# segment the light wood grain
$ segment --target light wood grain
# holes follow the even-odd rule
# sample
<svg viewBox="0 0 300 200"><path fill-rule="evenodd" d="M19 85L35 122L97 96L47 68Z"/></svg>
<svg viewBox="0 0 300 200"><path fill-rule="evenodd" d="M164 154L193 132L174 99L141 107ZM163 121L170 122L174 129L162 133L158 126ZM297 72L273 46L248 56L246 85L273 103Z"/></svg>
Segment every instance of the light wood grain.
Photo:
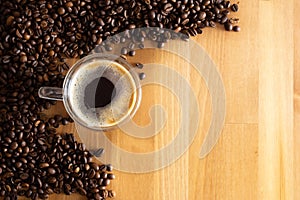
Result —
<svg viewBox="0 0 300 200"><path fill-rule="evenodd" d="M283 11L281 7L282 3L278 1L261 1L259 4L259 13L260 19L265 19L266 23L262 20L259 21L259 38L260 42L259 73L259 172L258 177L261 190L259 194L261 199L294 199L293 180L293 157L289 156L293 154L293 108L292 104L293 84L293 47L293 24L285 24L285 32L273 31L277 23L284 23L283 19L276 14L280 11L286 18L293 18L293 5L289 3ZM284 59L281 58L284 54Z"/></svg>
<svg viewBox="0 0 300 200"><path fill-rule="evenodd" d="M200 148L211 119L211 103L209 94L202 78L193 77L193 73L173 63L175 68L190 80L199 101L202 112L199 131L194 141L186 153L173 164L161 170L149 173L138 174L115 171L117 177L110 187L117 192L117 200L173 200L248 199L285 200L300 199L300 157L299 153L300 141L300 60L300 31L299 16L300 5L299 1L289 1L289 3L277 0L266 1L260 0L245 1L240 0L240 11L236 15L240 17L241 33L226 32L220 29L205 29L203 34L194 38L208 53L217 65L223 80L226 92L226 114L225 125L219 141L211 153L205 158L200 160L198 156ZM167 106L167 112L170 117L163 133L148 139L136 139L123 134L112 134L108 136L113 143L129 151L136 152L149 152L166 145L174 136L172 130L178 127L176 115L178 111L178 103L172 94L157 86L149 86L144 88L144 96L141 107L134 120L141 125L149 123L149 119L146 114L150 106L157 101ZM152 60L164 62L165 53L150 52L146 53L138 52L135 58L144 63ZM50 196L50 199L85 199L77 195L66 195ZM75 132L74 126L62 128L61 132ZM56 111L63 110L62 104L58 104Z"/></svg>
<svg viewBox="0 0 300 200"><path fill-rule="evenodd" d="M300 9L300 2L298 1L294 1L294 138L294 173L294 187L295 195L294 199L300 199L300 144L300 47L300 21L298 20L300 16L298 9Z"/></svg>

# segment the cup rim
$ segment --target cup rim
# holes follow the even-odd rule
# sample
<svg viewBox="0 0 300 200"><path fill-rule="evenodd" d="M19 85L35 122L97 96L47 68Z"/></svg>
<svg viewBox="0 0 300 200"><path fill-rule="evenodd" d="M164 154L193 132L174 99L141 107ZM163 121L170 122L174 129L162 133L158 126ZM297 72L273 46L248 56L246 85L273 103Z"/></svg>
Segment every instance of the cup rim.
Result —
<svg viewBox="0 0 300 200"><path fill-rule="evenodd" d="M128 119L133 117L138 109L139 108L142 96L141 84L137 72L133 68L133 66L121 57L113 54L97 53L93 53L82 58L75 62L69 70L66 75L64 80L62 90L63 88L63 103L65 108L67 112L74 121L76 123L84 127L92 130L103 131L110 130L115 128L125 123ZM69 101L67 89L72 79L72 75L80 68L81 64L86 61L92 59L102 59L109 60L115 62L123 66L125 70L126 70L133 80L134 86L135 84L136 99L134 103L133 108L129 111L123 116L115 124L100 126L91 126L87 124L84 120L81 120L79 116L75 114Z"/></svg>

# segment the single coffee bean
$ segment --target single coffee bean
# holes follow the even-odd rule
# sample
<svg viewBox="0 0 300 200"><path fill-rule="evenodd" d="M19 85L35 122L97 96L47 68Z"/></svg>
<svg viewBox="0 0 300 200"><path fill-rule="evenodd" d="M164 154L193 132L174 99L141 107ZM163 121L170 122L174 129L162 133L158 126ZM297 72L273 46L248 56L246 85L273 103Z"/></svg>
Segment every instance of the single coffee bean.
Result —
<svg viewBox="0 0 300 200"><path fill-rule="evenodd" d="M20 176L21 179L24 180L28 179L29 178L29 174L27 173L22 173Z"/></svg>
<svg viewBox="0 0 300 200"><path fill-rule="evenodd" d="M139 77L141 81L142 80L146 78L146 77L145 73L139 73Z"/></svg>
<svg viewBox="0 0 300 200"><path fill-rule="evenodd" d="M224 24L225 30L230 31L233 29L233 25L230 23L226 23Z"/></svg>
<svg viewBox="0 0 300 200"><path fill-rule="evenodd" d="M106 170L110 172L113 170L113 166L111 164L107 164L109 165L106 165Z"/></svg>
<svg viewBox="0 0 300 200"><path fill-rule="evenodd" d="M20 62L23 63L27 62L27 57L28 56L24 55L20 57Z"/></svg>
<svg viewBox="0 0 300 200"><path fill-rule="evenodd" d="M45 168L49 167L49 163L40 163L39 166L41 168Z"/></svg>
<svg viewBox="0 0 300 200"><path fill-rule="evenodd" d="M48 178L48 182L52 184L52 183L56 183L57 181L57 179L53 176L52 176Z"/></svg>
<svg viewBox="0 0 300 200"><path fill-rule="evenodd" d="M144 67L142 63L136 63L136 65L135 66L140 69L142 69Z"/></svg>
<svg viewBox="0 0 300 200"><path fill-rule="evenodd" d="M59 122L64 118L60 115L55 115L54 118L57 122Z"/></svg>
<svg viewBox="0 0 300 200"><path fill-rule="evenodd" d="M231 9L233 12L237 12L239 8L238 5L239 4L233 4L231 7Z"/></svg>
<svg viewBox="0 0 300 200"><path fill-rule="evenodd" d="M92 177L93 179L96 173L94 169L90 169L88 172L88 176L91 180Z"/></svg>
<svg viewBox="0 0 300 200"><path fill-rule="evenodd" d="M215 28L216 26L215 22L211 21L209 22L210 26L211 27Z"/></svg>
<svg viewBox="0 0 300 200"><path fill-rule="evenodd" d="M73 2L69 1L71 2L67 2L66 5L65 3L66 7L73 7Z"/></svg>
<svg viewBox="0 0 300 200"><path fill-rule="evenodd" d="M14 143L11 143L10 147L13 151L14 150L18 148L18 143L17 142L12 142Z"/></svg>
<svg viewBox="0 0 300 200"><path fill-rule="evenodd" d="M47 170L49 174L54 175L56 172L57 171L53 168L48 168Z"/></svg>
<svg viewBox="0 0 300 200"><path fill-rule="evenodd" d="M240 32L240 26L234 26L232 30L236 32Z"/></svg>
<svg viewBox="0 0 300 200"><path fill-rule="evenodd" d="M107 176L107 178L113 180L111 179L115 179L115 175L114 174L108 173Z"/></svg>
<svg viewBox="0 0 300 200"><path fill-rule="evenodd" d="M221 24L223 24L227 22L228 20L229 19L225 16L224 15L221 19Z"/></svg>
<svg viewBox="0 0 300 200"><path fill-rule="evenodd" d="M59 15L64 15L65 13L65 9L63 7L59 7L57 11Z"/></svg>
<svg viewBox="0 0 300 200"><path fill-rule="evenodd" d="M128 53L128 51L127 47L123 47L121 50L121 54L125 54L124 55Z"/></svg>
<svg viewBox="0 0 300 200"><path fill-rule="evenodd" d="M116 192L111 190L108 190L108 196L109 198L113 198L116 197Z"/></svg>
<svg viewBox="0 0 300 200"><path fill-rule="evenodd" d="M104 179L102 184L105 186L108 186L110 183L110 179Z"/></svg>
<svg viewBox="0 0 300 200"><path fill-rule="evenodd" d="M55 43L59 46L63 45L62 44L62 40L61 39L57 37L56 39L55 37Z"/></svg>
<svg viewBox="0 0 300 200"><path fill-rule="evenodd" d="M144 44L142 43L137 46L141 49L144 49Z"/></svg>
<svg viewBox="0 0 300 200"><path fill-rule="evenodd" d="M172 11L173 9L173 7L171 3L168 3L164 5L164 12L168 13Z"/></svg>
<svg viewBox="0 0 300 200"><path fill-rule="evenodd" d="M94 178L96 179L100 179L101 176L99 172L97 171L95 174Z"/></svg>
<svg viewBox="0 0 300 200"><path fill-rule="evenodd" d="M200 12L199 14L199 18L200 20L204 20L206 17L206 12Z"/></svg>
<svg viewBox="0 0 300 200"><path fill-rule="evenodd" d="M211 3L210 0L204 0L203 3L204 6L207 6Z"/></svg>
<svg viewBox="0 0 300 200"><path fill-rule="evenodd" d="M69 123L68 119L64 118L63 117L62 121L61 121L63 125L67 125Z"/></svg>
<svg viewBox="0 0 300 200"><path fill-rule="evenodd" d="M135 50L132 50L128 52L129 57L130 56L134 56L136 54Z"/></svg>
<svg viewBox="0 0 300 200"><path fill-rule="evenodd" d="M158 47L159 48L163 48L164 47L164 43L162 42L158 42L157 48Z"/></svg>
<svg viewBox="0 0 300 200"><path fill-rule="evenodd" d="M229 2L231 1L224 1L224 4L223 4L225 8L230 8L231 3Z"/></svg>

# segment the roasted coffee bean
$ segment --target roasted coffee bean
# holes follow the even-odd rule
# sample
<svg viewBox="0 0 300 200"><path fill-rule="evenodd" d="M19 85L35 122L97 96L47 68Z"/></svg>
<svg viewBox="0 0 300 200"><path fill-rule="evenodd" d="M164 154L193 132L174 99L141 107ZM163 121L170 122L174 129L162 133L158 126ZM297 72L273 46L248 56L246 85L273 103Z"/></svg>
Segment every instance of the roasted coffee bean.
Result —
<svg viewBox="0 0 300 200"><path fill-rule="evenodd" d="M128 49L133 50L135 46L136 45L132 42L131 41L128 45Z"/></svg>
<svg viewBox="0 0 300 200"><path fill-rule="evenodd" d="M55 115L54 118L57 122L59 122L64 118L60 115Z"/></svg>
<svg viewBox="0 0 300 200"><path fill-rule="evenodd" d="M136 63L136 65L135 66L140 69L142 69L144 67L142 63Z"/></svg>
<svg viewBox="0 0 300 200"><path fill-rule="evenodd" d="M223 24L227 22L228 20L229 19L225 16L224 15L221 19L220 23Z"/></svg>
<svg viewBox="0 0 300 200"><path fill-rule="evenodd" d="M199 18L200 20L204 20L206 17L206 12L203 12L203 11L199 13Z"/></svg>
<svg viewBox="0 0 300 200"><path fill-rule="evenodd" d="M124 55L128 53L128 51L127 47L123 47L121 50L121 54L125 54Z"/></svg>
<svg viewBox="0 0 300 200"><path fill-rule="evenodd" d="M211 21L209 23L210 27L211 27L215 28L216 26L215 22Z"/></svg>
<svg viewBox="0 0 300 200"><path fill-rule="evenodd" d="M45 168L49 167L49 163L40 163L39 166L41 168Z"/></svg>
<svg viewBox="0 0 300 200"><path fill-rule="evenodd" d="M12 144L11 142L10 149L14 150L17 149L18 145L18 143L17 142L13 142Z"/></svg>
<svg viewBox="0 0 300 200"><path fill-rule="evenodd" d="M173 10L173 7L171 3L168 3L164 5L164 12L167 14Z"/></svg>
<svg viewBox="0 0 300 200"><path fill-rule="evenodd" d="M88 177L90 178L94 178L94 177L96 173L94 169L90 169L88 172Z"/></svg>
<svg viewBox="0 0 300 200"><path fill-rule="evenodd" d="M224 24L225 30L230 31L233 29L233 25L230 23L226 23Z"/></svg>
<svg viewBox="0 0 300 200"><path fill-rule="evenodd" d="M22 63L26 63L27 61L27 57L28 56L24 55L20 57L20 62Z"/></svg>
<svg viewBox="0 0 300 200"><path fill-rule="evenodd" d="M225 8L230 8L231 4L230 1L224 1L223 5L224 5Z"/></svg>
<svg viewBox="0 0 300 200"><path fill-rule="evenodd" d="M108 175L107 173L107 178L113 180L111 179L115 179L115 175L111 173L109 173Z"/></svg>
<svg viewBox="0 0 300 200"><path fill-rule="evenodd" d="M149 17L149 18L153 20L154 19L156 18L156 13L153 9L151 12L150 10Z"/></svg>
<svg viewBox="0 0 300 200"><path fill-rule="evenodd" d="M128 52L129 57L130 56L134 56L136 54L135 50L132 50Z"/></svg>
<svg viewBox="0 0 300 200"><path fill-rule="evenodd" d="M238 5L239 4L233 4L231 7L231 9L233 12L237 12L239 8Z"/></svg>
<svg viewBox="0 0 300 200"><path fill-rule="evenodd" d="M141 81L142 80L146 78L146 77L145 73L139 73L139 77Z"/></svg>
<svg viewBox="0 0 300 200"><path fill-rule="evenodd" d="M26 173L22 173L20 176L21 179L24 180L28 179L29 178L29 174Z"/></svg>
<svg viewBox="0 0 300 200"><path fill-rule="evenodd" d="M233 31L238 32L240 31L240 26L234 26L232 29Z"/></svg>
<svg viewBox="0 0 300 200"><path fill-rule="evenodd" d="M111 190L108 190L108 196L109 198L113 198L116 197L116 192Z"/></svg>
<svg viewBox="0 0 300 200"><path fill-rule="evenodd" d="M65 118L63 118L61 122L62 122L63 125L66 125L70 122Z"/></svg>
<svg viewBox="0 0 300 200"><path fill-rule="evenodd" d="M160 48L164 47L164 44L166 43L162 42L158 42L157 47Z"/></svg>
<svg viewBox="0 0 300 200"><path fill-rule="evenodd" d="M65 13L65 9L63 7L59 7L57 11L59 15L64 15Z"/></svg>
<svg viewBox="0 0 300 200"><path fill-rule="evenodd" d="M56 174L56 170L53 168L48 168L47 170L49 174L53 175Z"/></svg>

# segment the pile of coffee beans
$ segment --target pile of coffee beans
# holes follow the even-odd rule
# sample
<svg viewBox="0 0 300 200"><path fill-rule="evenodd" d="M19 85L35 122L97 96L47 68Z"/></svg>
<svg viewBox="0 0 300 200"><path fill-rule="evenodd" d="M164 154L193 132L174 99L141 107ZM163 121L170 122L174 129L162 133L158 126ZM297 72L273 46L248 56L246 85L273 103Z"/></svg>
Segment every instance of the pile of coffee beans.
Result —
<svg viewBox="0 0 300 200"><path fill-rule="evenodd" d="M190 37L202 33L202 29L206 27L216 27L219 23L228 31L240 31L237 18L230 18L229 13L239 11L238 3L231 5L230 1L222 0L106 0L97 1L87 0L0 0L0 148L0 195L8 199L17 199L17 196L25 196L32 199L46 198L52 193L61 193L70 194L76 191L90 199L104 199L114 197L116 192L106 189L113 177L111 165L99 165L92 161L92 155L81 143L77 143L72 134L57 134L56 130L59 126L68 124L72 119L58 115L46 117L41 113L57 103L53 101L40 99L37 92L41 86L48 86L61 87L64 79L64 74L70 68L65 63L65 59L82 57L86 55L97 46L107 51L112 51L111 43L122 43L129 39L129 43L120 50L122 54L134 56L136 47L144 49L143 41L147 38L157 42L157 47L162 48L167 41L178 37L172 32L155 28L145 31L132 29L147 27L156 27L168 29L182 33L181 39L186 40ZM119 32L123 32L122 37L112 37ZM100 156L103 150L99 149L96 154ZM141 79L145 78L145 74L140 74ZM142 68L141 63L136 66Z"/></svg>

